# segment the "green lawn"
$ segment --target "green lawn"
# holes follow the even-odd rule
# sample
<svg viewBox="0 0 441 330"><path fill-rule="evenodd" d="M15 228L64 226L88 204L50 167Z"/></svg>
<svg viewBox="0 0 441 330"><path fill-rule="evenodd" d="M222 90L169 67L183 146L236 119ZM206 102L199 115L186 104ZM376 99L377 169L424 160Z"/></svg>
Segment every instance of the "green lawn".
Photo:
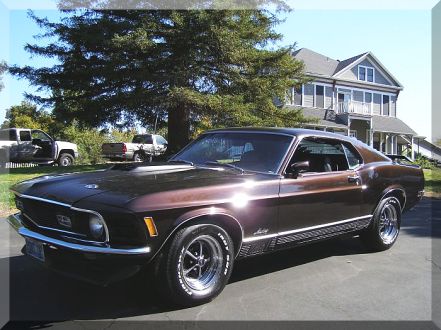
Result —
<svg viewBox="0 0 441 330"><path fill-rule="evenodd" d="M9 173L0 173L0 216L4 216L11 213L15 208L15 204L13 198L13 194L10 193L9 188L13 185L18 182L36 177L42 175L62 173L91 171L94 170L109 167L109 164L102 164L100 165L80 165L69 167L63 167L49 166L28 168L10 169Z"/></svg>
<svg viewBox="0 0 441 330"><path fill-rule="evenodd" d="M441 170L440 168L436 168L432 170L424 170L425 180L425 191L427 196L437 197L441 197Z"/></svg>

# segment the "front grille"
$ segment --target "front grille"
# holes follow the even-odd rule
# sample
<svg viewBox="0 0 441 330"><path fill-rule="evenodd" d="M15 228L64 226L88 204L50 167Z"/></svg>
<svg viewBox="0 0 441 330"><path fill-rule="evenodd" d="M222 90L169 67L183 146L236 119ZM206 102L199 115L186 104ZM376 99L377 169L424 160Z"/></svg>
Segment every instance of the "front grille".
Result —
<svg viewBox="0 0 441 330"><path fill-rule="evenodd" d="M42 230L53 231L76 238L85 240L96 241L90 234L89 227L89 213L72 210L69 207L42 201L25 198L16 197L18 203L21 206L22 216L27 223L31 223ZM60 224L57 219L57 215L68 217L71 222L71 226L65 226Z"/></svg>

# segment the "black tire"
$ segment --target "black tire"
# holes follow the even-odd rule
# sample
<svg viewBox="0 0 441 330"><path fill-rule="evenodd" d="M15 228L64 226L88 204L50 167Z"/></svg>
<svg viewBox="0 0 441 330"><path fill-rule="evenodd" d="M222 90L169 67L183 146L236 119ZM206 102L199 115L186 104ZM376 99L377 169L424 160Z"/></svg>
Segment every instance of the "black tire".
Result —
<svg viewBox="0 0 441 330"><path fill-rule="evenodd" d="M232 271L234 259L234 248L232 240L225 230L218 226L210 224L202 224L183 228L176 233L170 243L165 246L162 253L156 261L155 275L161 295L165 293L166 297L181 306L194 306L211 301L222 292L230 277ZM199 252L202 245L202 258Z"/></svg>
<svg viewBox="0 0 441 330"><path fill-rule="evenodd" d="M398 238L401 224L401 206L399 200L395 197L390 196L380 201L374 213L372 221L369 227L360 234L360 237L365 246L372 251L383 251L391 248Z"/></svg>
<svg viewBox="0 0 441 330"><path fill-rule="evenodd" d="M68 166L72 166L74 163L74 158L71 154L65 153L64 153L60 155L57 161L57 164L60 166L64 166L62 167Z"/></svg>
<svg viewBox="0 0 441 330"><path fill-rule="evenodd" d="M141 162L143 161L143 157L142 157L141 153L137 152L135 152L133 157L133 161L137 162Z"/></svg>

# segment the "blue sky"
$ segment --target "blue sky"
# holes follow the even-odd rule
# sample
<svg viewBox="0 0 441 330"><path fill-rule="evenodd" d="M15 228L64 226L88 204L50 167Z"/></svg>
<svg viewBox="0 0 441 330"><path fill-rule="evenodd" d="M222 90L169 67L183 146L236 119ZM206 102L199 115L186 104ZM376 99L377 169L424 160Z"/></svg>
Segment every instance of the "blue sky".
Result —
<svg viewBox="0 0 441 330"><path fill-rule="evenodd" d="M370 50L404 86L404 91L399 95L397 115L420 134L430 138L431 134L431 19L430 6L425 9L391 10L374 10L356 9L322 10L313 8L325 8L316 1L314 6L295 6L302 9L293 11L286 16L286 21L276 28L284 37L283 44L297 42L299 47L306 47L335 59L342 60ZM2 33L2 44L10 47L0 47L0 59L5 59L10 63L22 65L29 64L37 66L53 63L53 61L36 57L32 58L22 48L28 42L36 42L32 36L42 32L27 15L26 10L6 8L0 1L0 28L7 33ZM12 105L19 104L23 99L23 92L35 90L25 81L20 81L7 76L4 80L6 87L0 94L0 123L4 118L5 110ZM37 16L46 16L55 20L60 16L56 10L36 10Z"/></svg>

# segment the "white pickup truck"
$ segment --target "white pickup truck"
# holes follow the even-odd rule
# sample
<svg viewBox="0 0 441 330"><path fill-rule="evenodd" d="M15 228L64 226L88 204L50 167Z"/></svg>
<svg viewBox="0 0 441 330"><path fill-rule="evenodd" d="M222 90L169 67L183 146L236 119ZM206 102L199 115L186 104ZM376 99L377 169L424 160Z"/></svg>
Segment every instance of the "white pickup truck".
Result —
<svg viewBox="0 0 441 330"><path fill-rule="evenodd" d="M140 134L134 136L131 143L104 143L102 146L102 156L111 160L123 160L142 161L144 156L158 156L166 152L168 142L161 136L153 134Z"/></svg>
<svg viewBox="0 0 441 330"><path fill-rule="evenodd" d="M78 149L76 144L63 141L56 141L46 133L37 129L16 128L0 129L0 166L7 162L30 162L40 164L57 164L60 166L66 166L73 165L75 160L78 156Z"/></svg>

